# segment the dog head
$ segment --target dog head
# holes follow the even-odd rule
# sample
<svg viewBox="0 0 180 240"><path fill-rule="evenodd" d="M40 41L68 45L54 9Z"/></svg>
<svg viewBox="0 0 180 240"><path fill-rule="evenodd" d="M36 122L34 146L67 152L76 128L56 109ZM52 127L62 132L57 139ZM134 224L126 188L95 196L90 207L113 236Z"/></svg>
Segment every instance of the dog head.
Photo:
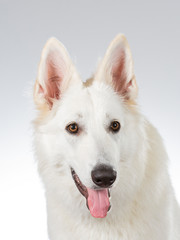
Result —
<svg viewBox="0 0 180 240"><path fill-rule="evenodd" d="M127 202L137 190L138 186L142 179L144 168L144 163L138 159L143 159L144 149L144 142L143 119L139 113L136 104L137 88L133 68L133 63L131 53L127 41L123 35L118 35L111 43L93 78L84 83L81 80L64 46L57 40L53 38L48 41L43 50L39 68L38 75L34 90L34 96L35 102L39 111L39 115L35 121L35 140L36 152L38 159L40 173L45 183L47 192L56 193L63 202L71 207L73 201L78 204L75 207L84 212L84 195L88 207L92 216L99 218L104 218L111 207L109 198L111 193L111 204L120 204L125 206Z"/></svg>

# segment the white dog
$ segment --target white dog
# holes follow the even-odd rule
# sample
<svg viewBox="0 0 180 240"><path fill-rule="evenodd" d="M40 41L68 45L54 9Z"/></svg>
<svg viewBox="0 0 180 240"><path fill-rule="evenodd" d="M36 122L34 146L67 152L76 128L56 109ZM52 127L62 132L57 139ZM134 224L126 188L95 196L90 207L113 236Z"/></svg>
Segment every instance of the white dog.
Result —
<svg viewBox="0 0 180 240"><path fill-rule="evenodd" d="M39 113L35 123L35 150L38 161L39 171L45 186L47 202L49 236L51 240L167 240L180 240L180 212L176 201L167 170L167 155L160 136L157 131L140 112L136 102L137 92L137 87L133 69L133 63L131 53L127 41L123 35L118 35L111 43L105 55L94 76L85 83L82 82L63 45L53 38L48 41L43 50L34 91L34 97Z"/></svg>

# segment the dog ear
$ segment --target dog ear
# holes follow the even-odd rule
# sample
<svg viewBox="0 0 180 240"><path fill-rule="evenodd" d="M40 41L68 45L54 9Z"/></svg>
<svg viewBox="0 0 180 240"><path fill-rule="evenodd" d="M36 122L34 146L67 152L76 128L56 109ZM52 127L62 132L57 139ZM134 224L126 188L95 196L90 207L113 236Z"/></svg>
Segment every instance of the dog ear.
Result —
<svg viewBox="0 0 180 240"><path fill-rule="evenodd" d="M76 71L64 46L55 38L50 38L46 44L42 52L41 60L39 66L37 79L35 85L34 92L34 96L35 102L39 108L45 107L51 109L55 100L61 99L61 95L65 90L69 84L70 81L73 77L73 81L79 80L78 75Z"/></svg>
<svg viewBox="0 0 180 240"><path fill-rule="evenodd" d="M104 57L95 76L95 79L99 81L104 81L107 83L112 85L115 91L119 93L126 100L133 100L136 98L137 94L137 89L136 82L133 70L133 62L131 52L127 41L124 35L120 34L111 42L111 43L108 48Z"/></svg>

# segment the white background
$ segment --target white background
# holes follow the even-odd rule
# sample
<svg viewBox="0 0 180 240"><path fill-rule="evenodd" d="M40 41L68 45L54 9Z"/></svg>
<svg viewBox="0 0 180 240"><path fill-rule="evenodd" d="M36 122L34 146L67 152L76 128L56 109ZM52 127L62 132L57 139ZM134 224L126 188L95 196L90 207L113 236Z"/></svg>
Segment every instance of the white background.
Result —
<svg viewBox="0 0 180 240"><path fill-rule="evenodd" d="M139 102L143 112L159 130L165 142L170 159L169 167L172 181L177 197L180 203L180 90L180 0L174 1L159 0L144 1L102 0L92 1L79 0L39 1L35 0L27 1L6 1L0 0L0 7L0 140L0 240L46 240L46 213L43 189L37 174L35 161L33 157L32 140L32 129L31 122L35 115L34 105L32 99L32 89L35 81L38 64L42 48L49 37L54 36L65 44L82 76L83 80L90 76L96 66L97 59L103 55L110 41L120 32L124 33L127 37L134 57L136 78L139 88Z"/></svg>

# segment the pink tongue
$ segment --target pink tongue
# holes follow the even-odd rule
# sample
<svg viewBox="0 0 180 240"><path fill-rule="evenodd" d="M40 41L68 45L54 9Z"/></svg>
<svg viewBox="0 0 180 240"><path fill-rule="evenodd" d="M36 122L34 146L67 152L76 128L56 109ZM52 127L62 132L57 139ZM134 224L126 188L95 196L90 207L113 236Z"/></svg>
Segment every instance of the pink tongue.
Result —
<svg viewBox="0 0 180 240"><path fill-rule="evenodd" d="M87 201L90 212L93 217L98 218L102 218L106 217L110 204L108 195L108 191L107 189L101 190L95 190L88 188L87 187L88 193L88 197Z"/></svg>

